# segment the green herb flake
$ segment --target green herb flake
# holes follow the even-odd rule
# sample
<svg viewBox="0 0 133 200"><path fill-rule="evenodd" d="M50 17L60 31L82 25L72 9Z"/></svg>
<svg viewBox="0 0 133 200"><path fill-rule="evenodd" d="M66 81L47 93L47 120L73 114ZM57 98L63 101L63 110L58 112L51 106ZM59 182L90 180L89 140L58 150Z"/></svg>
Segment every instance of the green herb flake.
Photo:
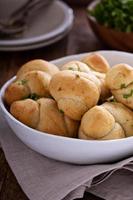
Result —
<svg viewBox="0 0 133 200"><path fill-rule="evenodd" d="M35 93L31 93L27 98L29 98L36 101L37 100L41 97L39 95Z"/></svg>
<svg viewBox="0 0 133 200"><path fill-rule="evenodd" d="M18 85L25 85L26 84L28 80L24 79L23 80L19 80L18 83Z"/></svg>
<svg viewBox="0 0 133 200"><path fill-rule="evenodd" d="M28 80L24 79L22 80L21 81L22 85L26 84Z"/></svg>
<svg viewBox="0 0 133 200"><path fill-rule="evenodd" d="M123 94L123 98L127 99L128 98L133 96L133 89L129 92L131 93Z"/></svg>
<svg viewBox="0 0 133 200"><path fill-rule="evenodd" d="M124 82L123 85L122 83L120 87L121 89L126 88L126 86Z"/></svg>
<svg viewBox="0 0 133 200"><path fill-rule="evenodd" d="M69 67L68 70L73 70L73 71L75 70L71 67Z"/></svg>
<svg viewBox="0 0 133 200"><path fill-rule="evenodd" d="M60 113L64 114L64 111L61 109L59 109Z"/></svg>
<svg viewBox="0 0 133 200"><path fill-rule="evenodd" d="M124 83L122 83L120 87L121 89L126 88L130 85L133 84L133 81L131 82L127 85Z"/></svg>

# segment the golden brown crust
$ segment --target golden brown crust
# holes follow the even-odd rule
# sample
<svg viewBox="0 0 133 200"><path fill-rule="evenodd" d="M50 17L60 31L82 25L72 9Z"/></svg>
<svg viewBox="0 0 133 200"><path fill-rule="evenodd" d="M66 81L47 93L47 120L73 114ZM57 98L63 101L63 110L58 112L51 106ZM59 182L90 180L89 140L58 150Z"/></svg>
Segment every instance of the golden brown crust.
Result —
<svg viewBox="0 0 133 200"><path fill-rule="evenodd" d="M15 101L20 100L26 98L28 98L28 96L34 94L38 96L39 97L48 97L50 96L49 89L49 84L51 77L51 76L44 72L40 71L31 71L29 72L24 74L22 80L18 80L10 84L7 88L5 92L5 96L4 97L7 104L10 105Z"/></svg>
<svg viewBox="0 0 133 200"><path fill-rule="evenodd" d="M91 75L81 72L65 70L58 73L53 76L50 82L50 92L51 94L57 102L59 109L63 111L67 116L75 120L80 120L82 116L86 111L97 103L99 99L100 93L99 81L92 73Z"/></svg>
<svg viewBox="0 0 133 200"><path fill-rule="evenodd" d="M125 138L125 133L123 129L120 125L121 124L115 123L114 128L113 127L112 131L102 138L99 139L102 140L109 140L116 139Z"/></svg>
<svg viewBox="0 0 133 200"><path fill-rule="evenodd" d="M13 116L20 121L25 124L33 128L37 128L36 127L38 123L39 117L39 108L38 104L34 101L30 99L25 99L27 100L22 100L14 102L12 104L10 108L10 111Z"/></svg>
<svg viewBox="0 0 133 200"><path fill-rule="evenodd" d="M117 90L113 90L111 91L115 98L116 100L117 98L117 101L122 103L128 107L132 109L133 109L133 84L129 85L128 87L121 89Z"/></svg>
<svg viewBox="0 0 133 200"><path fill-rule="evenodd" d="M100 81L100 86L101 90L100 99L103 101L109 97L111 96L111 95L110 91L105 82L105 73L95 72L97 71L91 70L90 69L85 63L78 61L74 60L76 61L71 61L62 66L62 68L60 69L65 70L69 70L83 72L88 73L91 77L91 73L97 77Z"/></svg>
<svg viewBox="0 0 133 200"><path fill-rule="evenodd" d="M37 60L32 60L28 62L21 67L17 73L15 82L9 85L5 92L5 100L8 105L11 105L11 103L17 100L20 100L27 97L31 94L34 93L39 96L42 97L48 97L50 96L49 89L49 83L52 76L58 72L59 72L59 69L53 64L44 60L40 59L35 59Z"/></svg>
<svg viewBox="0 0 133 200"><path fill-rule="evenodd" d="M6 88L4 96L4 99L7 104L10 105L15 101L26 98L30 94L29 89L28 87L21 84L21 82L14 82L12 83Z"/></svg>
<svg viewBox="0 0 133 200"><path fill-rule="evenodd" d="M67 135L68 137L72 137L76 138L77 136L79 126L79 122L74 120L73 120L67 116L65 114L64 117L65 124L67 131Z"/></svg>
<svg viewBox="0 0 133 200"><path fill-rule="evenodd" d="M124 105L120 103L114 103L116 102L111 103L107 102L102 105L102 106L111 113L114 117L116 122L119 123L125 132L125 134L128 138L128 136L133 136L133 112L125 106Z"/></svg>
<svg viewBox="0 0 133 200"><path fill-rule="evenodd" d="M40 71L33 71L29 72L25 74L24 75L24 80L28 81L26 83L29 89L30 89L30 93L35 93L40 96L42 97L46 96L44 97L48 97L50 95L49 90L49 84L51 77L51 76L44 72Z"/></svg>
<svg viewBox="0 0 133 200"><path fill-rule="evenodd" d="M23 75L24 74L31 71L42 71L47 73L52 76L53 75L59 71L59 69L53 64L44 60L40 59L35 59L37 60L32 60L28 62L21 66L21 67L17 73L17 78L20 79Z"/></svg>
<svg viewBox="0 0 133 200"><path fill-rule="evenodd" d="M67 137L77 137L77 131L79 139L96 140L103 140L116 139L133 136L133 113L129 108L133 108L133 70L131 66L122 63L114 66L113 68L109 70L109 64L104 57L96 53L89 55L83 59L83 62L77 61L72 61L64 65L61 72L55 65L42 60L34 60L27 63L21 67L17 74L17 79L7 87L4 98L7 104L10 105L10 111L13 116L20 121L25 124L40 131ZM110 96L110 91L118 102L107 102L99 106L96 105L99 99L103 101ZM33 94L37 95L36 101L29 99ZM43 97L49 97L51 94L54 99L42 98ZM79 131L78 132L79 120L81 120ZM128 109L125 105L129 107Z"/></svg>
<svg viewBox="0 0 133 200"><path fill-rule="evenodd" d="M111 102L107 102L99 106L96 106L92 108L84 114L81 120L81 123L79 131L79 138L84 139L95 139L102 140L113 139L117 139L126 137L133 136L133 112L125 106L120 103Z"/></svg>
<svg viewBox="0 0 133 200"><path fill-rule="evenodd" d="M107 73L107 72L110 68L109 64L105 58L101 55L97 53L93 53L91 54L90 54L85 57L81 60L81 61L89 66L87 67L91 67L89 68L95 71L103 73Z"/></svg>
<svg viewBox="0 0 133 200"><path fill-rule="evenodd" d="M122 63L120 64L118 64L114 66L110 69L106 75L106 83L108 87L112 90L113 89L121 89L121 87L125 87L130 84L133 83L133 68L130 66L126 64Z"/></svg>
<svg viewBox="0 0 133 200"><path fill-rule="evenodd" d="M101 91L100 98L103 102L104 101L111 96L111 94L110 90L107 86L105 79L106 75L103 73L97 72L93 72L94 75L100 80L101 86Z"/></svg>
<svg viewBox="0 0 133 200"><path fill-rule="evenodd" d="M110 69L106 76L106 83L108 87L109 88L110 88L113 95L117 101L122 103L132 109L133 109L133 68L130 66L126 64L117 64L119 65L115 65L111 70Z"/></svg>
<svg viewBox="0 0 133 200"><path fill-rule="evenodd" d="M77 137L78 126L79 126L78 122L68 118L61 112L59 110L55 101L56 100L45 98L40 98L39 100L35 101L29 99L17 101L12 104L10 110L11 114L17 119L23 123L33 128L34 128L43 132L48 132L46 133L57 135L69 137Z"/></svg>
<svg viewBox="0 0 133 200"><path fill-rule="evenodd" d="M115 123L113 129L106 135L102 137L98 138L98 140L108 140L117 139L124 138L125 136L125 134L123 128L117 123ZM82 129L81 125L79 129L79 133L78 135L80 139L93 140L95 139L90 137L86 134L85 136L85 134L82 130Z"/></svg>
<svg viewBox="0 0 133 200"><path fill-rule="evenodd" d="M89 110L89 111L85 113L81 121L81 124L82 130L84 133L84 135L88 136L90 138L97 139L101 138L105 136L114 128L115 122L114 118L107 110L100 106L94 106L94 107Z"/></svg>

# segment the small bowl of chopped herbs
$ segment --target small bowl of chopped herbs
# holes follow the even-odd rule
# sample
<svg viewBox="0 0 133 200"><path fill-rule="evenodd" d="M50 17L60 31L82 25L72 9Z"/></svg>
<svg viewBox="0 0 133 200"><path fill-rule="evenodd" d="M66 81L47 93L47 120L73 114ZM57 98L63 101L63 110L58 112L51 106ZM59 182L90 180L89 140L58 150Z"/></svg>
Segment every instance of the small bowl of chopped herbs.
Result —
<svg viewBox="0 0 133 200"><path fill-rule="evenodd" d="M89 23L93 30L97 37L98 36L104 42L108 45L114 49L117 49L127 51L133 51L133 0L99 0L95 0L88 6L87 10Z"/></svg>

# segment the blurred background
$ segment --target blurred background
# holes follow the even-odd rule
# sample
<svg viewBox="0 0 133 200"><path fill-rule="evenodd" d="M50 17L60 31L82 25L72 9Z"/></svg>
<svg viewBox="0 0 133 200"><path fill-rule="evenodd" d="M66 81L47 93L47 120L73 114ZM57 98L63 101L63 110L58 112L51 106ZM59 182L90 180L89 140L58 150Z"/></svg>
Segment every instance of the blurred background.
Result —
<svg viewBox="0 0 133 200"><path fill-rule="evenodd" d="M21 65L26 62L33 59L38 58L49 60L51 60L65 56L75 54L100 50L108 50L110 49L128 51L133 52L133 12L132 14L133 6L133 0L90 0L38 0L23 0L19 1L15 0L0 0L0 57L1 73L3 69L3 79L6 80L13 76ZM7 75L6 68L11 70Z"/></svg>
<svg viewBox="0 0 133 200"><path fill-rule="evenodd" d="M35 49L48 46L60 40L65 37L69 37L73 30L77 28L77 23L80 23L78 26L79 29L78 32L85 33L87 27L88 30L88 23L84 24L84 29L81 26L80 19L82 23L87 22L87 6L91 0L68 0L64 1L52 0L23 0L19 1L15 0L1 0L0 3L0 50L9 52L14 51L19 51ZM77 34L76 32L75 38Z"/></svg>

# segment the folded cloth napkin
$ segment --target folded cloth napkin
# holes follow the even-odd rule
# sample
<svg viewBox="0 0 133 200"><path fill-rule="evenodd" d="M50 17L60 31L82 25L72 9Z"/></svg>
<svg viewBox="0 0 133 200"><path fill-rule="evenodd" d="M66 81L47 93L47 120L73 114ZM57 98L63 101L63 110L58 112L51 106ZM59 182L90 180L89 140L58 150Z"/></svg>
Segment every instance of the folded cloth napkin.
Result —
<svg viewBox="0 0 133 200"><path fill-rule="evenodd" d="M82 198L85 191L88 191L100 196L109 200L129 200L133 199L132 197L133 185L133 157L128 158L118 162L110 164L80 165L74 165L66 163L56 161L45 157L35 152L22 143L15 135L12 131L8 126L5 120L0 115L0 138L1 144L7 160L19 183L23 190L30 200L71 200L77 198Z"/></svg>

